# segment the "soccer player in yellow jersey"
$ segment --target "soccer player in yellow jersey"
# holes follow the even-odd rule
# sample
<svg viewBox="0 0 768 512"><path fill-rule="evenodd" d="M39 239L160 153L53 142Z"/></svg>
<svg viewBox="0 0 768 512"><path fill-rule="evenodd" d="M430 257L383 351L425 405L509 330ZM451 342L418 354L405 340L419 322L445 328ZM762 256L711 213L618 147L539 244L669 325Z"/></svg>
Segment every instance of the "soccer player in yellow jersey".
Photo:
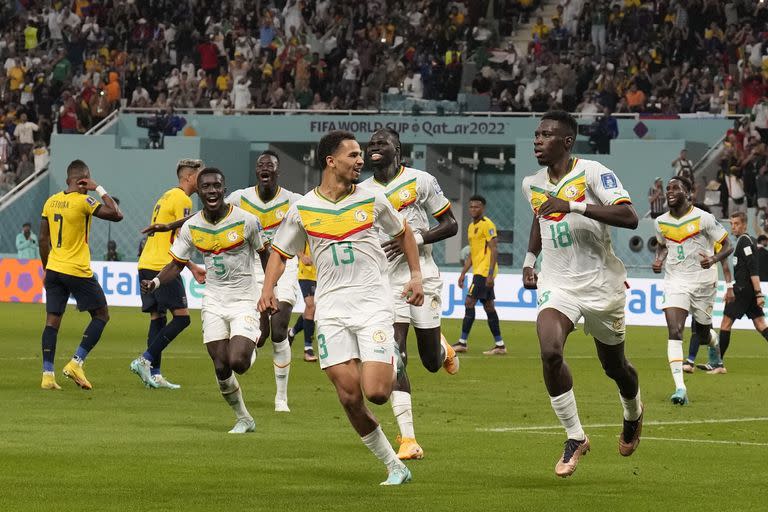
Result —
<svg viewBox="0 0 768 512"><path fill-rule="evenodd" d="M139 376L147 387L175 389L181 387L164 378L161 373L161 353L190 323L186 294L181 276L177 276L171 283L150 292L141 294L142 311L150 314L150 324L147 339L147 350L138 358L131 362L131 370ZM192 207L191 195L197 192L197 175L204 165L201 160L183 159L178 162L176 170L178 185L164 193L155 204L152 212L151 223L170 223L190 216ZM178 230L167 232L157 232L149 234L138 261L139 280L152 280L172 259L169 252ZM201 283L205 281L205 271L193 263L188 261L187 266L192 272L196 280ZM167 324L166 312L170 310L173 316L171 322Z"/></svg>
<svg viewBox="0 0 768 512"><path fill-rule="evenodd" d="M303 296L305 307L303 313L299 317L293 327L288 330L288 338L291 343L297 334L303 330L304 334L304 360L308 362L317 362L317 357L314 352L312 344L315 328L314 316L315 310L314 298L316 287L317 275L317 271L315 267L307 244L304 251L298 255L299 262L298 269L298 282Z"/></svg>
<svg viewBox="0 0 768 512"><path fill-rule="evenodd" d="M86 378L82 366L87 356L99 340L109 318L106 298L90 267L90 251L88 240L92 216L115 222L122 220L123 216L116 202L91 177L89 167L82 160L74 160L68 166L66 179L67 189L50 197L43 207L39 238L40 258L45 269L44 284L46 295L46 322L42 337L43 373L41 388L46 389L61 389L54 378L54 361L58 332L69 296L74 295L79 311L89 311L92 320L85 329L81 342L70 362L64 368L62 373L84 389L91 389L92 385ZM101 197L103 204L86 193L95 190Z"/></svg>
<svg viewBox="0 0 768 512"><path fill-rule="evenodd" d="M466 273L472 268L473 272L473 278L465 300L465 315L463 320L461 337L457 343L452 346L456 352L468 352L467 342L469 334L475 319L475 306L478 299L482 304L486 313L488 325L496 345L490 349L482 353L486 355L506 355L506 348L500 330L498 315L495 308L494 280L498 272L498 264L497 231L494 223L485 214L486 199L479 195L473 195L469 201L469 211L472 221L468 227L468 237L470 249L470 257L465 260L458 282L460 288L464 289Z"/></svg>
<svg viewBox="0 0 768 512"><path fill-rule="evenodd" d="M351 423L363 442L388 469L388 477L381 485L400 485L411 480L411 472L398 458L372 413L365 405L364 397L376 404L385 404L392 391L398 350L394 339L392 298L386 273L387 260L376 230L380 230L401 242L411 277L400 294L411 304L420 306L424 299L418 249L412 230L383 194L355 186L363 166L363 153L352 133L334 130L325 135L318 144L318 160L323 169L321 184L291 206L273 241L273 249L266 270L259 311L273 311L279 307L275 287L286 266L286 261L302 251L308 241L318 273L316 300L317 336L320 366L334 385L339 399Z"/></svg>

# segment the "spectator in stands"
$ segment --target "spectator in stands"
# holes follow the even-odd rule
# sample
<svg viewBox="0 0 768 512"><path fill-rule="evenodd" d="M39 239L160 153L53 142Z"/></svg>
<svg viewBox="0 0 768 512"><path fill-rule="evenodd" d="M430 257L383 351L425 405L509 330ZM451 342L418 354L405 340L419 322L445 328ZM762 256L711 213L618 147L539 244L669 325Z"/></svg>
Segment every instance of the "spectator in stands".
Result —
<svg viewBox="0 0 768 512"><path fill-rule="evenodd" d="M421 75L420 73L415 73L413 69L409 69L403 83L403 95L416 99L421 99L423 96L423 87Z"/></svg>
<svg viewBox="0 0 768 512"><path fill-rule="evenodd" d="M603 115L591 125L590 143L593 147L596 153L603 154L608 154L610 151L610 141L618 137L619 132L618 128L618 124L616 120L612 115L609 107L603 107Z"/></svg>
<svg viewBox="0 0 768 512"><path fill-rule="evenodd" d="M21 152L19 162L17 163L16 174L16 184L20 183L30 176L35 173L35 165L31 160L29 152Z"/></svg>
<svg viewBox="0 0 768 512"><path fill-rule="evenodd" d="M12 142L11 137L5 129L4 125L0 123L0 172L4 171L10 160L11 155L12 151Z"/></svg>
<svg viewBox="0 0 768 512"><path fill-rule="evenodd" d="M648 201L649 199L650 213L650 217L655 219L667 211L666 205L665 194L662 178L660 177L656 177L652 186L649 190Z"/></svg>
<svg viewBox="0 0 768 512"><path fill-rule="evenodd" d="M745 188L741 169L735 165L730 167L729 171L725 175L725 182L728 195L728 208L727 213L729 216L736 212L747 212L747 205Z"/></svg>
<svg viewBox="0 0 768 512"><path fill-rule="evenodd" d="M117 248L117 244L115 240L108 240L107 245L107 251L105 255L105 261L122 261L122 254L118 252Z"/></svg>
<svg viewBox="0 0 768 512"><path fill-rule="evenodd" d="M676 176L684 176L693 182L693 162L688 158L687 149L683 148L680 152L679 156L670 163L672 167Z"/></svg>
<svg viewBox="0 0 768 512"><path fill-rule="evenodd" d="M6 166L0 175L0 196L8 192L15 187L16 183L16 176L14 170L10 166Z"/></svg>
<svg viewBox="0 0 768 512"><path fill-rule="evenodd" d="M17 253L17 258L22 259L35 259L39 257L38 240L37 235L31 231L31 223L25 222L22 226L22 232L18 233L15 242Z"/></svg>

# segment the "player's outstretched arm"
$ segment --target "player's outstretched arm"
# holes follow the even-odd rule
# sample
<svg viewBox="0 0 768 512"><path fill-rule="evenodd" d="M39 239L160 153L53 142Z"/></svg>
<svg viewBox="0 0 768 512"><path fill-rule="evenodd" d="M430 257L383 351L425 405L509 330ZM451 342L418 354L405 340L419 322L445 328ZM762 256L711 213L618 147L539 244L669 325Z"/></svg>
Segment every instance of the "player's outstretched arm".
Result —
<svg viewBox="0 0 768 512"><path fill-rule="evenodd" d="M172 231L180 228L186 221L192 217L195 213L183 218L167 224L158 223L149 225L141 230L141 234L153 234L157 232L163 232Z"/></svg>
<svg viewBox="0 0 768 512"><path fill-rule="evenodd" d="M154 290L158 287L166 283L175 279L181 272L186 265L186 263L174 259L166 265L154 279L150 280L142 280L140 283L142 293L148 293Z"/></svg>
<svg viewBox="0 0 768 512"><path fill-rule="evenodd" d="M262 313L266 312L270 314L276 313L279 309L279 305L274 293L274 289L279 279L285 271L287 257L276 250L271 253L265 269L265 274L261 297L259 299L257 308Z"/></svg>
<svg viewBox="0 0 768 512"><path fill-rule="evenodd" d="M732 281L733 281L731 269L727 258L734 250L727 236L720 243L721 245L720 250L711 257L706 256L702 259L701 264L703 268L710 268L704 266L707 259L711 258L711 262L710 266L719 261L723 272L723 277L727 284L724 299L725 303L732 302L735 298ZM755 290L760 290L759 279Z"/></svg>
<svg viewBox="0 0 768 512"><path fill-rule="evenodd" d="M43 269L46 269L49 254L51 249L50 238L50 230L47 218L42 218L38 237L39 249L39 253Z"/></svg>
<svg viewBox="0 0 768 512"><path fill-rule="evenodd" d="M539 219L534 215L529 236L528 249L523 266L523 284L525 289L536 289L538 278L535 271L535 263L537 258L541 251L542 245Z"/></svg>
<svg viewBox="0 0 768 512"><path fill-rule="evenodd" d="M402 296L405 297L407 302L412 305L419 306L423 304L424 296L422 285L422 278L419 259L419 253L417 244L410 226L405 221L404 228L401 234L396 237L400 244L408 265L410 272L411 278L404 288Z"/></svg>

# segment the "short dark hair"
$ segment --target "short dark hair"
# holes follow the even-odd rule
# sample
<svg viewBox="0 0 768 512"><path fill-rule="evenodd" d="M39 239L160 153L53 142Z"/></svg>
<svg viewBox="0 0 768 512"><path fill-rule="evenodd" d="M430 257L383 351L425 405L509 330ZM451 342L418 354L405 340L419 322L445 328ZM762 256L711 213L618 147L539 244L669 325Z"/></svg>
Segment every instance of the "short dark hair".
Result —
<svg viewBox="0 0 768 512"><path fill-rule="evenodd" d="M31 229L31 223L29 222L25 222L22 224L22 228L25 227L30 227Z"/></svg>
<svg viewBox="0 0 768 512"><path fill-rule="evenodd" d="M348 131L336 130L335 131L331 131L324 135L319 142L317 152L317 165L322 171L326 166L326 160L328 156L332 156L337 150L341 143L345 140L356 140L355 135Z"/></svg>
<svg viewBox="0 0 768 512"><path fill-rule="evenodd" d="M486 205L486 200L484 196L477 194L476 195L472 195L469 199L469 202L475 201L479 201L480 202L484 205Z"/></svg>
<svg viewBox="0 0 768 512"><path fill-rule="evenodd" d="M542 116L541 120L551 120L559 122L567 126L572 136L576 136L578 132L578 124L574 116L567 112L560 110L553 110L547 112Z"/></svg>
<svg viewBox="0 0 768 512"><path fill-rule="evenodd" d="M379 133L382 132L386 133L395 139L398 143L400 142L399 133L398 131L390 127L383 127L379 129L377 129L375 133Z"/></svg>
<svg viewBox="0 0 768 512"><path fill-rule="evenodd" d="M747 214L741 211L737 211L732 213L728 216L731 218L738 218L745 224L747 224Z"/></svg>
<svg viewBox="0 0 768 512"><path fill-rule="evenodd" d="M67 178L81 175L84 171L88 169L88 167L85 162L79 159L75 159L69 164L67 168Z"/></svg>
<svg viewBox="0 0 768 512"><path fill-rule="evenodd" d="M676 180L682 183L687 192L691 192L693 188L692 182L686 177L684 176L674 176L668 181L672 182L670 181Z"/></svg>
<svg viewBox="0 0 768 512"><path fill-rule="evenodd" d="M279 155L274 151L269 149L262 151L261 154L260 153L259 158L263 156L271 156L275 158L277 161L279 165L280 161Z"/></svg>
<svg viewBox="0 0 768 512"><path fill-rule="evenodd" d="M768 236L764 235L760 235L757 237L757 241L760 242L764 241L768 241Z"/></svg>
<svg viewBox="0 0 768 512"><path fill-rule="evenodd" d="M177 177L181 178L182 169L187 168L198 170L204 167L203 161L199 159L182 159L178 161L176 171Z"/></svg>
<svg viewBox="0 0 768 512"><path fill-rule="evenodd" d="M201 179L204 175L216 174L221 176L223 184L225 182L225 178L224 174L220 169L213 167L204 167L199 173L197 177L197 182L199 183Z"/></svg>

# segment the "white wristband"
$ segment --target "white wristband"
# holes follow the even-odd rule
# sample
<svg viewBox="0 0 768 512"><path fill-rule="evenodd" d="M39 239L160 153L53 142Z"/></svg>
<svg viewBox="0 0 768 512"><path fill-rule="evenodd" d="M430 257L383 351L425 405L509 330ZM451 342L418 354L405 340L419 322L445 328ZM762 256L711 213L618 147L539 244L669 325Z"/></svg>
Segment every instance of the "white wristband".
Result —
<svg viewBox="0 0 768 512"><path fill-rule="evenodd" d="M524 259L523 268L534 268L537 258L537 256L531 252L527 252Z"/></svg>
<svg viewBox="0 0 768 512"><path fill-rule="evenodd" d="M97 186L95 190L97 194L101 197L107 195L107 191L105 190L103 186L99 185L100 186Z"/></svg>
<svg viewBox="0 0 768 512"><path fill-rule="evenodd" d="M585 202L581 202L571 201L569 203L570 211L573 213L578 213L583 215L586 211L587 205Z"/></svg>
<svg viewBox="0 0 768 512"><path fill-rule="evenodd" d="M160 281L158 277L154 277L151 282L154 283L154 288L152 289L157 289L160 285Z"/></svg>
<svg viewBox="0 0 768 512"><path fill-rule="evenodd" d="M414 237L416 242L418 246L422 246L424 245L424 241L423 236L419 233L414 233Z"/></svg>

